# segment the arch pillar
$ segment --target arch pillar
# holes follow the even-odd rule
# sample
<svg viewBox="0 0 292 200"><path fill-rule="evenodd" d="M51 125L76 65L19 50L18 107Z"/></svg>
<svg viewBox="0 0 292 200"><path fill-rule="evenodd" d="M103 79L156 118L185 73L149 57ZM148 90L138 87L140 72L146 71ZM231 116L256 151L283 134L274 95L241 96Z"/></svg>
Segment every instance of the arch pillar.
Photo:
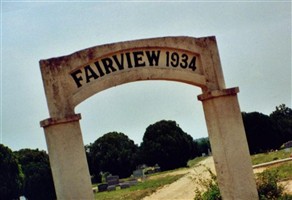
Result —
<svg viewBox="0 0 292 200"><path fill-rule="evenodd" d="M207 127L213 155L219 188L223 199L234 200L254 200L258 199L255 181L247 142L243 123L240 109L237 97L237 93L239 92L239 88L234 88L211 91L198 96L198 100L202 101Z"/></svg>
<svg viewBox="0 0 292 200"><path fill-rule="evenodd" d="M62 118L51 118L41 121L41 125L44 129L49 155L50 163L51 167L56 191L57 199L93 199L93 195L89 172L84 148L80 125L79 121L81 117L80 113Z"/></svg>

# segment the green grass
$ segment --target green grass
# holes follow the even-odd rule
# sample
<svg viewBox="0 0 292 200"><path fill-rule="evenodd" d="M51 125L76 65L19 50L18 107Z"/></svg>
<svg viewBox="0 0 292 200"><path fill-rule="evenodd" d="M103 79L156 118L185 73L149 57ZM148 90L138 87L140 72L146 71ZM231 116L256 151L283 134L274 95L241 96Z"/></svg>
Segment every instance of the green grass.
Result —
<svg viewBox="0 0 292 200"><path fill-rule="evenodd" d="M287 158L291 155L292 151L292 148L290 148L290 151L285 150L281 150L267 153L256 154L256 155L251 156L252 160L252 164L254 165L259 164L276 160Z"/></svg>
<svg viewBox="0 0 292 200"><path fill-rule="evenodd" d="M281 180L286 179L292 179L292 163L290 162L286 163L285 163L277 167L274 168L279 171L278 172L279 177Z"/></svg>
<svg viewBox="0 0 292 200"><path fill-rule="evenodd" d="M196 165L200 162L206 159L208 157L197 157L193 159L188 161L187 165L188 167L192 167Z"/></svg>
<svg viewBox="0 0 292 200"><path fill-rule="evenodd" d="M146 196L148 196L153 193L158 189L164 186L165 185L170 184L174 182L183 176L184 175L175 175L173 176L167 176L156 179L151 179L147 180L147 179L143 182L139 183L136 185L126 189L119 189L119 187L116 191L106 192L95 193L95 199L112 200L137 200L141 199Z"/></svg>
<svg viewBox="0 0 292 200"><path fill-rule="evenodd" d="M292 152L292 148L288 149L290 150L281 150L267 153L257 154L252 156L252 161L253 165L259 164L272 161L288 158L289 158ZM278 173L280 180L291 179L292 179L292 163L291 161L283 163L272 166L267 169L269 170L274 170L278 171Z"/></svg>
<svg viewBox="0 0 292 200"><path fill-rule="evenodd" d="M292 178L292 162L288 162L275 166L270 167L266 170L273 171L277 171L277 175L279 176L279 180L291 180Z"/></svg>

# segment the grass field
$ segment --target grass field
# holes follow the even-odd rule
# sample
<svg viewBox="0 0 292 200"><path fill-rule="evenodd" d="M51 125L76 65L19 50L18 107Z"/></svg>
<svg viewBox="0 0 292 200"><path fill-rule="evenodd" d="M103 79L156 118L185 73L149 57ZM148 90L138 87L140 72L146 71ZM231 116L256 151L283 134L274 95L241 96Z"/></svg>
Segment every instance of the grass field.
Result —
<svg viewBox="0 0 292 200"><path fill-rule="evenodd" d="M170 174L175 171L179 170L181 169L176 169L174 170L166 171L149 175L149 179L147 179L143 182L140 182L135 186L125 189L119 189L118 187L116 191L107 192L95 193L95 199L112 200L121 200L125 199L130 200L138 200L151 194L165 185L170 184L174 182L183 176L185 174L175 175L170 175L162 176L165 174ZM199 157L189 161L187 165L189 167L191 167L197 164L201 161L207 158L205 157Z"/></svg>
<svg viewBox="0 0 292 200"><path fill-rule="evenodd" d="M290 157L292 152L292 148L288 149L290 150L282 150L266 153L264 153L251 156L253 165L258 164L264 163L277 160L288 158ZM279 177L280 180L283 180L292 179L292 162L290 161L291 162L287 162L275 165L275 166L268 167L268 170L276 170Z"/></svg>
<svg viewBox="0 0 292 200"><path fill-rule="evenodd" d="M187 165L188 167L192 167L196 165L200 162L207 158L208 157L195 157L197 158L188 161Z"/></svg>
<svg viewBox="0 0 292 200"><path fill-rule="evenodd" d="M258 154L251 156L252 160L252 164L254 165L258 164L272 161L287 158L289 158L292 152L292 148L291 148L287 150L272 151L274 152L264 153Z"/></svg>
<svg viewBox="0 0 292 200"><path fill-rule="evenodd" d="M95 199L112 200L125 200L123 199L132 200L138 200L153 193L158 189L177 180L183 176L184 175L176 175L172 176L167 176L156 179L151 179L141 182L136 185L126 189L119 189L118 187L116 191L106 192L95 193Z"/></svg>

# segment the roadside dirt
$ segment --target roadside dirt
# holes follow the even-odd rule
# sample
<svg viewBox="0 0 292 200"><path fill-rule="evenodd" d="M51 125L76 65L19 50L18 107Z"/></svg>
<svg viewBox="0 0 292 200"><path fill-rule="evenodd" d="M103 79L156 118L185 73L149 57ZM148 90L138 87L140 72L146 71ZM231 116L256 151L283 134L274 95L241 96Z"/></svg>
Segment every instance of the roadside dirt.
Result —
<svg viewBox="0 0 292 200"><path fill-rule="evenodd" d="M283 181L279 183L284 187L284 189L285 193L290 194L292 194L292 180L286 180L288 181Z"/></svg>
<svg viewBox="0 0 292 200"><path fill-rule="evenodd" d="M209 178L209 174L206 169L206 167L210 168L213 172L215 171L214 166L213 158L209 157L203 161L198 165L196 167L184 170L180 170L176 172L172 172L173 175L185 173L185 175L174 183L165 186L149 196L144 198L143 200L173 200L177 199L182 200L193 200L195 196L195 188L199 187L200 186L196 179L198 176L203 179L205 178ZM165 176L168 174L162 174Z"/></svg>
<svg viewBox="0 0 292 200"><path fill-rule="evenodd" d="M193 200L195 196L195 189L198 188L199 190L203 188L198 180L198 176L203 180L210 177L207 168L211 169L211 171L215 173L215 169L214 164L213 157L209 157L202 161L197 165L192 168L188 169L184 169L160 175L161 176L181 174L185 174L184 176L175 182L169 185L167 185L158 190L150 196L143 198L143 200ZM284 181L280 183L285 187L285 193L292 194L292 180L288 181ZM254 173L258 173L264 170L266 168L259 168L254 170Z"/></svg>

